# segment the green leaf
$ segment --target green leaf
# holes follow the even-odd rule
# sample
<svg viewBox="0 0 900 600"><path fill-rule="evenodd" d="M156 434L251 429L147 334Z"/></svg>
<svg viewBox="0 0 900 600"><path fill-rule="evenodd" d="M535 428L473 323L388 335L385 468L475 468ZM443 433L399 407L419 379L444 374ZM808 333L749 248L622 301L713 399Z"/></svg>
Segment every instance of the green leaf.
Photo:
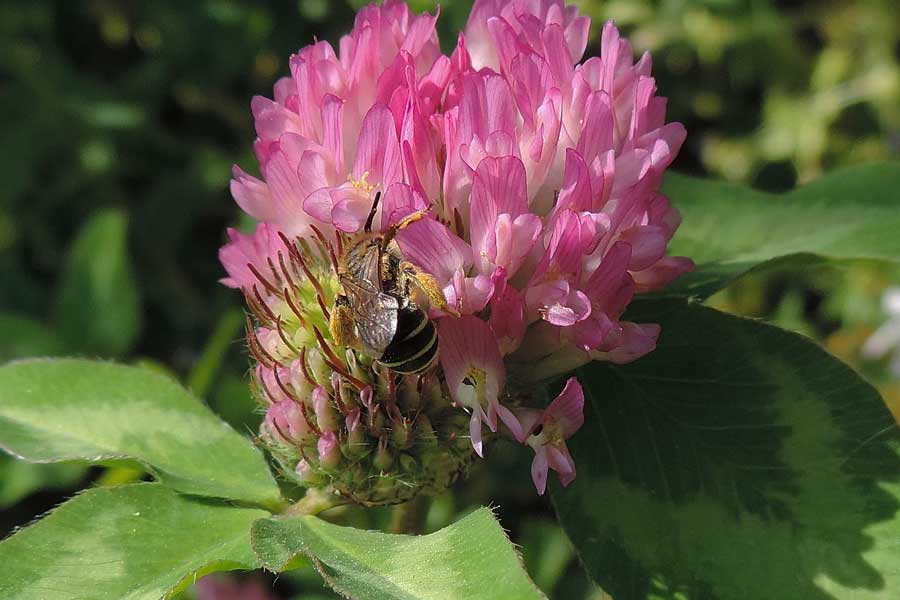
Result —
<svg viewBox="0 0 900 600"><path fill-rule="evenodd" d="M296 555L305 554L312 560L327 583L338 592L352 598L368 600L479 600L524 600L543 597L525 573L519 557L490 510L482 507L454 524L429 535L417 536L395 535L338 526L310 516L266 519L254 523L251 535L253 547L264 567L276 572L283 570Z"/></svg>
<svg viewBox="0 0 900 600"><path fill-rule="evenodd" d="M84 459L94 461L131 457L143 463L165 483L183 492L228 498L274 506L280 499L279 491L260 451L248 440L233 430L175 381L145 369L77 359L34 359L0 366L0 446L27 460L41 462Z"/></svg>
<svg viewBox="0 0 900 600"><path fill-rule="evenodd" d="M84 225L68 251L56 304L55 321L62 337L71 351L106 356L119 356L131 349L140 331L142 314L139 296L128 255L127 242L128 225L126 215L118 210L107 210L97 214Z"/></svg>
<svg viewBox="0 0 900 600"><path fill-rule="evenodd" d="M61 354L62 345L53 333L45 325L26 316L10 313L0 313L0 363L17 358L32 356L49 356Z"/></svg>
<svg viewBox="0 0 900 600"><path fill-rule="evenodd" d="M85 476L87 469L85 464L71 463L37 464L29 463L0 454L0 509L9 508L36 491L43 489L63 489L72 487Z"/></svg>
<svg viewBox="0 0 900 600"><path fill-rule="evenodd" d="M775 261L801 265L832 260L868 259L900 262L900 162L860 166L835 172L803 187L782 195L768 194L737 185L668 173L662 188L682 213L683 221L670 246L670 254L689 256L698 264L697 269L678 280L667 292L707 297L744 273Z"/></svg>
<svg viewBox="0 0 900 600"><path fill-rule="evenodd" d="M87 491L56 508L51 514L0 543L0 562L3 566L3 576L0 580L0 596L6 600L45 598L60 600L90 598L100 600L157 600L171 591L183 588L196 578L213 571L258 568L258 563L248 542L251 522L269 514L262 510L233 507L180 495L159 484L143 483L111 488L100 488Z"/></svg>
<svg viewBox="0 0 900 600"><path fill-rule="evenodd" d="M894 599L900 596L900 431L875 389L842 363L804 337L762 323L671 300L639 303L629 317L663 324L659 348L647 356L627 366L593 363L578 373L586 391L585 426L568 443L578 468L578 479L568 488L552 487L553 500L562 523L590 575L617 600L664 598L736 600L766 598L800 600Z"/></svg>

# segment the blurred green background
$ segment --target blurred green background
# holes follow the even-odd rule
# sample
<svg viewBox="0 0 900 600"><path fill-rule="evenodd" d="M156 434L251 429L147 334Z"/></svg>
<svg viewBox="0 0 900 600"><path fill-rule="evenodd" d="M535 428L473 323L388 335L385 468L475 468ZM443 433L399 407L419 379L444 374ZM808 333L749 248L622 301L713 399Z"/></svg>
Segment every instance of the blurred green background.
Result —
<svg viewBox="0 0 900 600"><path fill-rule="evenodd" d="M326 0L275 1L0 0L0 360L39 355L81 354L149 364L181 379L238 428L252 433L259 421L246 388L247 361L240 337L242 318L240 297L216 283L223 274L216 257L227 225L245 226L227 191L232 162L253 170L250 97L269 93L276 78L286 73L288 55L317 37L335 42L350 26L357 3ZM895 0L614 0L579 4L597 23L613 17L639 51L652 50L658 87L669 100L669 118L685 123L690 135L674 169L736 181L771 191L788 190L838 166L900 157L900 21ZM893 407L900 407L900 387L881 363L860 360L858 347L882 320L879 295L899 274L863 266L838 270L766 274L745 278L712 300L719 308L771 319L816 338L879 384ZM466 485L436 501L428 514L428 529L441 527L469 507L493 501L538 584L554 598L601 598L603 594L588 583L552 518L550 503L535 496L528 476L528 454L499 444ZM127 469L88 469L78 465L27 466L0 455L0 536L27 522L86 485L109 485L143 476ZM310 568L278 578L276 597L330 597ZM439 28L444 43L451 46L468 13L468 1L445 1ZM388 513L348 511L339 518L361 526L384 526ZM414 10L433 10L434 2L413 1Z"/></svg>

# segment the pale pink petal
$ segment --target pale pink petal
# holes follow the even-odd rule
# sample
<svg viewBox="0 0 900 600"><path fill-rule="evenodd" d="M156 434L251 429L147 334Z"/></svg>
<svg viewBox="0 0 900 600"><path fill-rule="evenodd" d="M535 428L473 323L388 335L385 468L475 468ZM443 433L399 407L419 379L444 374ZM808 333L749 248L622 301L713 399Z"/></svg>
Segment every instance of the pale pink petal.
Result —
<svg viewBox="0 0 900 600"><path fill-rule="evenodd" d="M523 443L526 437L524 428L514 413L497 401L495 404L495 409L502 422L507 426L513 436L519 443Z"/></svg>
<svg viewBox="0 0 900 600"><path fill-rule="evenodd" d="M483 412L480 408L472 411L470 421L470 436L473 448L478 456L482 458L484 457L483 449L482 426L482 418Z"/></svg>
<svg viewBox="0 0 900 600"><path fill-rule="evenodd" d="M236 202L245 212L258 219L263 220L273 215L271 194L266 183L246 173L235 164L232 169L233 178L230 183L230 191Z"/></svg>
<svg viewBox="0 0 900 600"><path fill-rule="evenodd" d="M466 277L461 269L453 275L451 283L444 287L444 294L448 304L461 314L473 314L481 311L487 304L494 292L494 284L490 277L483 275L478 275L474 277Z"/></svg>
<svg viewBox="0 0 900 600"><path fill-rule="evenodd" d="M457 403L473 410L477 409L482 410L496 401L505 384L505 368L495 338L486 322L475 316L463 316L459 318L446 317L438 320L438 329L440 348L440 360L451 397Z"/></svg>
<svg viewBox="0 0 900 600"><path fill-rule="evenodd" d="M554 445L548 445L544 447L546 454L549 467L557 472L560 483L563 487L567 486L575 479L576 473L575 464L564 442L558 446Z"/></svg>
<svg viewBox="0 0 900 600"><path fill-rule="evenodd" d="M544 446L540 446L535 449L535 456L532 463L531 469L531 473L534 484L539 495L544 495L546 488L549 466L548 457Z"/></svg>
<svg viewBox="0 0 900 600"><path fill-rule="evenodd" d="M227 231L229 242L219 250L219 257L229 276L221 280L227 287L251 289L254 285L263 286L259 280L250 268L250 264L262 275L270 281L276 281L268 262L270 258L275 262L279 252L287 252L286 248L278 235L279 231L276 227L265 223L260 223L252 235L247 235L229 227Z"/></svg>
<svg viewBox="0 0 900 600"><path fill-rule="evenodd" d="M596 360L608 361L617 364L625 364L633 361L645 355L655 349L661 326L657 324L639 324L624 322L620 333L612 348L591 352L591 356Z"/></svg>
<svg viewBox="0 0 900 600"><path fill-rule="evenodd" d="M682 275L693 270L695 266L691 259L684 257L664 257L648 268L640 271L632 272L636 293L644 293L663 289Z"/></svg>

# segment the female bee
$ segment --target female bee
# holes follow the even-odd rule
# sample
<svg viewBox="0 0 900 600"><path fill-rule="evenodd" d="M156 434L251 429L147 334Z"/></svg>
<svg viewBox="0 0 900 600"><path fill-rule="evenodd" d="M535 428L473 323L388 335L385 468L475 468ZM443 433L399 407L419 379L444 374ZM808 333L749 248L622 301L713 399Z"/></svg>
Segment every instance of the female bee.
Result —
<svg viewBox="0 0 900 600"><path fill-rule="evenodd" d="M425 216L425 212L414 213L381 233L372 233L371 228L380 197L380 191L375 197L362 234L353 237L340 258L338 274L343 293L336 298L329 325L331 335L338 345L357 349L374 357L378 362L394 371L404 374L420 373L431 367L438 353L437 329L426 314L429 306L446 309L445 300L436 279L404 259L394 239L397 232Z"/></svg>

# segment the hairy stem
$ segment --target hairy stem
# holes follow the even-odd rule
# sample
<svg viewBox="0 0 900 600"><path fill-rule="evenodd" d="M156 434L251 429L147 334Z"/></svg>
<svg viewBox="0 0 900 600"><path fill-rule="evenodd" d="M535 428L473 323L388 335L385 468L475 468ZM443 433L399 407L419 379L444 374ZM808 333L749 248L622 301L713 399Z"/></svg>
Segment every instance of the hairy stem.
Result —
<svg viewBox="0 0 900 600"><path fill-rule="evenodd" d="M405 503L397 505L393 508L389 528L392 533L416 535L423 533L425 524L425 521L431 501L429 497L420 495Z"/></svg>
<svg viewBox="0 0 900 600"><path fill-rule="evenodd" d="M302 498L295 503L287 507L281 514L285 516L292 516L315 515L334 507L348 503L345 499L335 494L330 491L316 488L310 488Z"/></svg>

